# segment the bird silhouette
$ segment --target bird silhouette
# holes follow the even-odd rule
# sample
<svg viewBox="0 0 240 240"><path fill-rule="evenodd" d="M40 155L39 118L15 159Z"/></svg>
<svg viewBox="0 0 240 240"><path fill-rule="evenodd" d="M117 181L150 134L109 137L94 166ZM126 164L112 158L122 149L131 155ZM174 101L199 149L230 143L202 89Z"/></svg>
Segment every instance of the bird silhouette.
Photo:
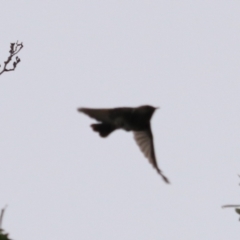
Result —
<svg viewBox="0 0 240 240"><path fill-rule="evenodd" d="M153 140L153 137L151 129L150 121L153 114L157 108L147 105L134 108L126 107L103 109L83 108L79 108L78 111L84 113L90 117L95 119L100 123L95 123L91 125L93 131L98 132L101 137L106 137L115 130L122 129L128 131L133 131L134 138L138 146L145 156L156 170L161 176L166 183L170 183L168 179L162 172L158 166L155 155Z"/></svg>

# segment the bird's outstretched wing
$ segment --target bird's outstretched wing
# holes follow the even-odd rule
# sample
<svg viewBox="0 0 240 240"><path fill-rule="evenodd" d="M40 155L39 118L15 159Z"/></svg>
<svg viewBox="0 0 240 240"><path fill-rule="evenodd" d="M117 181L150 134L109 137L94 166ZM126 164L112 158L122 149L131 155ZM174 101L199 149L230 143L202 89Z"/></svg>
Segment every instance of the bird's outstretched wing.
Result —
<svg viewBox="0 0 240 240"><path fill-rule="evenodd" d="M78 111L81 112L85 113L87 115L92 118L96 119L98 121L106 123L111 123L111 119L109 117L109 110L111 109L99 109L83 108L78 108Z"/></svg>
<svg viewBox="0 0 240 240"><path fill-rule="evenodd" d="M140 148L140 149L152 165L162 177L165 182L169 184L169 180L163 175L162 171L158 167L155 155L153 141L153 136L150 127L148 127L150 128L143 131L134 131L134 138L137 144Z"/></svg>

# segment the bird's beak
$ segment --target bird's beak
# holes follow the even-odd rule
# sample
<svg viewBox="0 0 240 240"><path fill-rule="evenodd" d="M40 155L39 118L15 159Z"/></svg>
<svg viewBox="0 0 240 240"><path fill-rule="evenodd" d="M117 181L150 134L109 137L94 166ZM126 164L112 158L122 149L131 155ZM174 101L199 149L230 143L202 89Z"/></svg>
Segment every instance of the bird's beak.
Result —
<svg viewBox="0 0 240 240"><path fill-rule="evenodd" d="M156 110L160 109L160 107L155 107L155 111Z"/></svg>

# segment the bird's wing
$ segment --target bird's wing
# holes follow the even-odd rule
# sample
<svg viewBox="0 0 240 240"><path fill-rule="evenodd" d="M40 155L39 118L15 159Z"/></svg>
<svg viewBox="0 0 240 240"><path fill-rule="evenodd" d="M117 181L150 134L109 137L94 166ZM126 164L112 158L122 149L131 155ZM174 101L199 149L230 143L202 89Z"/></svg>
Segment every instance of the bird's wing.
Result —
<svg viewBox="0 0 240 240"><path fill-rule="evenodd" d="M162 177L165 182L169 184L169 180L163 175L162 171L158 167L155 155L153 141L153 137L150 127L149 129L142 131L134 131L134 138L137 144L140 148L140 149L152 165Z"/></svg>
<svg viewBox="0 0 240 240"><path fill-rule="evenodd" d="M112 121L109 118L109 110L111 109L98 109L82 108L78 108L78 111L81 112L85 113L87 115L92 118L96 119L98 121L108 123Z"/></svg>

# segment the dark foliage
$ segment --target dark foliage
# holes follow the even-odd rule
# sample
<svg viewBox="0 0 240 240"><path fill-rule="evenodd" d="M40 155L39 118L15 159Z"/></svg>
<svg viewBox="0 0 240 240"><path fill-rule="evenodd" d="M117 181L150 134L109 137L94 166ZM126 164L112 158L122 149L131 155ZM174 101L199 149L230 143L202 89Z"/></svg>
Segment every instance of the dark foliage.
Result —
<svg viewBox="0 0 240 240"><path fill-rule="evenodd" d="M9 234L4 233L3 229L0 229L0 240L11 240L8 235Z"/></svg>
<svg viewBox="0 0 240 240"><path fill-rule="evenodd" d="M4 213L6 209L6 207L1 210L0 219L0 240L11 240L8 236L8 234L4 232L4 230L2 228L2 222Z"/></svg>

